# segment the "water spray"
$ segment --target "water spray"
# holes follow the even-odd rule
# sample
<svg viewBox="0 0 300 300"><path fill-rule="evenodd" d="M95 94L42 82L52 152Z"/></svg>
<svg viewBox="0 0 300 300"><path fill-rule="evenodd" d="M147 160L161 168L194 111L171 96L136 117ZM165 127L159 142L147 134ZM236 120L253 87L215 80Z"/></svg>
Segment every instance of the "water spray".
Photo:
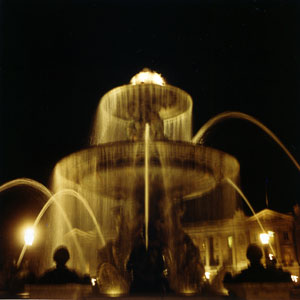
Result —
<svg viewBox="0 0 300 300"><path fill-rule="evenodd" d="M149 123L146 123L145 128L145 242L146 248L148 251L149 235L148 237L149 229L149 143L150 127Z"/></svg>
<svg viewBox="0 0 300 300"><path fill-rule="evenodd" d="M226 179L229 184L238 192L250 209L253 215L256 219L259 226L263 232L263 233L268 235L268 234L265 230L257 215L252 206L246 197L240 189L231 179L227 177ZM275 252L270 242L269 244L270 248L274 256L275 256Z"/></svg>
<svg viewBox="0 0 300 300"><path fill-rule="evenodd" d="M239 112L231 111L227 112L224 112L219 114L212 118L203 125L194 137L193 136L192 142L196 144L198 143L203 144L205 135L207 133L208 129L215 125L221 121L234 118L241 119L248 121L254 124L260 128L272 138L283 150L288 156L291 160L299 172L300 170L300 166L299 164L294 157L279 139L273 132L262 123L255 118L247 114Z"/></svg>

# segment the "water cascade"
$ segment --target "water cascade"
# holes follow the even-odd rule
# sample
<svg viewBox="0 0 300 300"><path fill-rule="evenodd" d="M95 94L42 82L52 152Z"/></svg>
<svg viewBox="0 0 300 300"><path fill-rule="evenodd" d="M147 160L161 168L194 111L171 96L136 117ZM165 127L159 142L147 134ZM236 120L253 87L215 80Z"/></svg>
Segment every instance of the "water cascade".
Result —
<svg viewBox="0 0 300 300"><path fill-rule="evenodd" d="M45 187L31 180L21 179L0 186L0 192L15 185L26 184L37 188L45 194L48 200L35 222L35 227L47 210L47 238L43 260L47 263L57 245L64 244L69 248L71 259L69 266L83 272L89 272L91 276L97 276L100 293L128 293L132 284L128 269L134 269L139 261L133 254L142 245L150 254L154 246L160 249L168 273L167 280L171 289L179 293L194 293L198 291L203 272L199 249L184 229L186 221L204 222L232 218L239 205L238 192L256 215L253 208L238 187L239 183L239 163L233 156L204 145L204 136L209 128L220 121L229 118L242 118L256 124L272 137L288 155L300 171L299 165L277 137L259 121L243 113L231 112L221 114L207 122L192 138L192 112L193 102L191 96L183 90L167 84L159 74L145 70L132 78L131 83L110 90L101 98L95 116L89 147L69 155L58 162L52 172L51 192ZM78 201L70 201L70 197L74 198ZM155 274L148 270L150 276Z"/></svg>
<svg viewBox="0 0 300 300"><path fill-rule="evenodd" d="M148 123L146 123L145 128L145 205L145 241L146 249L148 249L148 238L149 227L148 229L149 223L149 132L150 128Z"/></svg>
<svg viewBox="0 0 300 300"><path fill-rule="evenodd" d="M48 209L53 203L56 204L59 209L59 211L62 215L65 222L70 232L72 232L73 229L68 217L65 211L58 201L57 198L60 194L65 194L70 192L68 191L61 191L53 195L52 195L44 205L34 222L32 227L35 230L39 223L41 219L44 215ZM72 235L75 246L79 257L82 268L84 268L85 264L83 258L82 250L75 235ZM19 268L24 256L27 249L27 245L25 243L24 245L21 252L17 262L17 267Z"/></svg>
<svg viewBox="0 0 300 300"><path fill-rule="evenodd" d="M8 182L0 186L0 192L16 187L21 186L27 186L32 188L42 193L48 200L44 205L37 217L32 227L35 228L46 211L53 202L57 205L59 214L61 214L62 218L66 224L69 230L72 231L72 226L68 217L65 211L56 198L51 192L48 188L39 182L28 178L18 178L20 179L15 179ZM79 256L82 268L84 265L82 251L80 246L76 238L76 236L72 236L75 247ZM17 267L19 267L24 257L27 247L25 243L18 258L17 263ZM44 257L44 262L49 262L49 258ZM42 266L43 270L46 268ZM47 248L46 251L48 253ZM59 192L62 193L63 191ZM47 263L44 264L47 265ZM50 255L51 258L51 254Z"/></svg>
<svg viewBox="0 0 300 300"><path fill-rule="evenodd" d="M195 282L190 278L196 278L197 269L182 271L185 262L197 248L185 233L181 221L181 202L185 201L197 206L197 211L187 208L187 214L195 214L194 218L212 220L231 217L238 206L236 192L225 184L225 178L229 178L238 185L239 178L239 164L235 158L218 150L192 144L192 99L185 91L167 84L155 73L145 71L134 77L130 84L118 87L108 92L101 98L96 114L91 137L91 147L69 155L56 164L52 177L52 190L56 193L62 190L70 189L79 193L88 203L102 232L105 242L99 241L93 233L97 231L95 223L80 203L67 201L65 195L59 195L59 201L68 214L82 249L88 270L92 276L97 276L100 290L103 294L113 290L128 292L130 284L126 265L144 230L143 240L146 248L156 243L163 250L166 266L169 271L168 280L172 289L179 292L183 290L195 290ZM72 242L67 239L68 230L56 212L57 208L53 206L50 224L55 246L58 240L72 249ZM72 267L81 269L76 263L76 253L72 253L75 257ZM199 260L197 254L194 259Z"/></svg>

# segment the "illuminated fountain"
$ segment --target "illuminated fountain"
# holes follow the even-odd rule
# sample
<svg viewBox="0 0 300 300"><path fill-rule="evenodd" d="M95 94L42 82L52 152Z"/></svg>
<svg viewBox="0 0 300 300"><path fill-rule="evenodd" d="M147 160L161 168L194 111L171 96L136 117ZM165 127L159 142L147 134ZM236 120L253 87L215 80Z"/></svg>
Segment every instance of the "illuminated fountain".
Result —
<svg viewBox="0 0 300 300"><path fill-rule="evenodd" d="M52 205L50 216L47 220L51 233L46 239L44 255L50 258L57 245L66 244L71 252L70 266L97 276L101 293L128 293L130 283L126 265L136 243L143 232L146 248L153 243L153 238L149 232L156 232L155 242L160 245L168 273L168 280L172 289L178 292L195 292L203 274L203 269L200 265L199 250L184 231L181 223L182 207L186 201L200 201L201 210L196 213L197 219L213 220L232 217L237 206L236 191L225 182L227 177L237 185L239 178L239 164L235 158L218 150L192 143L192 99L187 93L180 89L167 84L158 74L145 70L132 78L131 84L115 88L102 97L96 114L90 147L66 157L58 162L53 172L52 189L60 205ZM78 252L74 244L74 233L86 263L83 270L81 266ZM66 213L73 227L71 231L59 212L61 206ZM93 213L94 218L76 197L74 193L84 199ZM59 193L65 190L73 190L73 194ZM98 221L98 230L93 219Z"/></svg>
<svg viewBox="0 0 300 300"><path fill-rule="evenodd" d="M195 293L204 274L204 269L200 262L199 250L192 240L184 231L182 216L193 216L193 220L206 221L231 218L238 207L237 192L242 197L255 215L254 211L246 197L239 188L239 164L235 158L218 150L204 146L205 136L210 128L221 121L230 118L239 118L252 122L266 132L283 149L300 171L300 166L281 142L268 128L251 116L238 112L226 112L216 116L203 125L196 135L192 138L192 99L187 93L180 89L167 84L159 74L146 70L133 77L130 84L115 88L102 97L97 110L89 148L70 155L59 161L53 171L51 191L41 184L30 179L17 179L0 186L0 192L19 185L26 185L39 191L48 199L34 222L34 227L42 221L45 234L44 248L39 259L41 272L50 267L53 250L62 243L69 248L71 256L69 266L83 273L88 273L97 278L101 293L115 294L128 293L131 284L128 265L134 251L142 239L147 253L151 252L154 243L160 247L167 272L167 279L172 290L181 293ZM25 244L17 264L22 261L27 246Z"/></svg>

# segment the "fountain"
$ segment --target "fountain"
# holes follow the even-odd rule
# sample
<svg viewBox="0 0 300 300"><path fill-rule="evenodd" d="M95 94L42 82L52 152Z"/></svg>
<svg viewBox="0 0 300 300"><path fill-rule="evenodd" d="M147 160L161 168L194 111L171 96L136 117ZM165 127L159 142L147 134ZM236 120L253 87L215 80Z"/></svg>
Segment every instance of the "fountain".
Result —
<svg viewBox="0 0 300 300"><path fill-rule="evenodd" d="M183 294L193 294L199 292L204 273L204 269L200 262L199 249L184 230L184 220L193 216L193 220L202 221L219 220L232 217L239 205L237 194L243 198L255 216L256 215L248 200L239 188L239 163L233 156L204 145L204 138L210 127L227 118L241 118L253 123L265 131L286 153L299 170L299 165L291 154L274 134L259 121L248 115L238 112L226 112L211 119L192 138L192 100L189 94L178 88L167 84L159 74L146 69L132 78L130 84L118 87L108 92L101 98L96 114L89 147L64 158L56 164L52 175L51 192L44 186L30 179L17 179L0 186L0 192L18 185L26 185L41 191L48 199L35 221L34 227L42 220L49 229L41 256L40 273L51 266L52 253L57 246L64 244L69 248L71 258L69 266L83 273L88 273L97 278L100 293L115 295L127 293L142 282L148 284L150 289L155 289L158 285L151 286L152 281L157 279L174 291ZM141 278L137 269L149 275L148 279ZM20 264L26 249L25 245L17 263ZM148 292L144 286L141 292ZM256 220L264 231L259 219ZM164 278L159 278L160 274L164 274Z"/></svg>
<svg viewBox="0 0 300 300"><path fill-rule="evenodd" d="M149 255L154 244L159 245L168 275L166 275L170 288L180 293L196 292L203 273L199 258L199 251L188 235L184 232L181 221L183 203L198 202L199 210L194 214L197 219L215 220L232 216L237 207L236 191L226 183L228 179L237 185L239 180L239 164L235 158L218 150L192 143L192 99L185 91L167 84L159 74L145 70L132 78L131 83L111 90L102 97L97 110L92 134L90 147L69 155L56 164L52 178L52 189L61 206L68 216L77 236L86 265L84 271L79 263L78 252L74 247L73 240L69 239L70 231L58 213L59 207L55 205L50 207L49 225L51 229L44 254L49 257L55 248L61 244L67 245L71 253L71 267L98 277L98 282L101 293L128 293L130 286L130 281L127 262L143 235L146 251ZM86 200L98 223L99 230L80 201L69 201L70 196L60 192L69 189ZM104 238L100 238L99 231ZM49 266L43 264L44 269Z"/></svg>

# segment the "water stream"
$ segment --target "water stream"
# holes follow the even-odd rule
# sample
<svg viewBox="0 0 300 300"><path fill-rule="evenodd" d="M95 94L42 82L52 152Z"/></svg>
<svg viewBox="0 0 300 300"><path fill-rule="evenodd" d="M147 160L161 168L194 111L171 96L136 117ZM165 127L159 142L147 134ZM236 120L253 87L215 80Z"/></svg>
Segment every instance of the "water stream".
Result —
<svg viewBox="0 0 300 300"><path fill-rule="evenodd" d="M240 195L243 199L251 211L263 233L267 233L264 228L252 206L244 194L240 189L231 179L227 177L226 180ZM270 242L269 244L270 248L274 256L275 256L275 252Z"/></svg>
<svg viewBox="0 0 300 300"><path fill-rule="evenodd" d="M145 241L146 249L148 249L148 245L149 239L148 235L149 227L149 141L150 127L148 123L146 123L145 130Z"/></svg>
<svg viewBox="0 0 300 300"><path fill-rule="evenodd" d="M273 132L262 123L253 117L244 113L232 111L228 111L230 112L224 112L217 115L212 118L205 123L200 129L194 137L193 136L192 142L196 144L198 143L203 144L205 141L205 136L208 130L213 126L224 120L234 118L246 120L254 124L260 128L272 138L283 150L288 156L299 171L300 171L300 166L299 164L294 157L279 139Z"/></svg>
<svg viewBox="0 0 300 300"><path fill-rule="evenodd" d="M72 231L72 226L66 213L54 195L53 196L48 188L39 182L28 178L21 178L12 180L0 186L0 193L11 188L24 185L29 186L35 189L45 195L49 199L45 204L41 210L34 223L33 228L35 228L39 222L41 218L50 205L54 202L58 206L61 213L70 231ZM76 238L77 237L73 235L74 242L80 258L82 266L84 266L84 263L82 251ZM25 243L18 258L17 267L19 267L22 261L25 254L27 247Z"/></svg>

